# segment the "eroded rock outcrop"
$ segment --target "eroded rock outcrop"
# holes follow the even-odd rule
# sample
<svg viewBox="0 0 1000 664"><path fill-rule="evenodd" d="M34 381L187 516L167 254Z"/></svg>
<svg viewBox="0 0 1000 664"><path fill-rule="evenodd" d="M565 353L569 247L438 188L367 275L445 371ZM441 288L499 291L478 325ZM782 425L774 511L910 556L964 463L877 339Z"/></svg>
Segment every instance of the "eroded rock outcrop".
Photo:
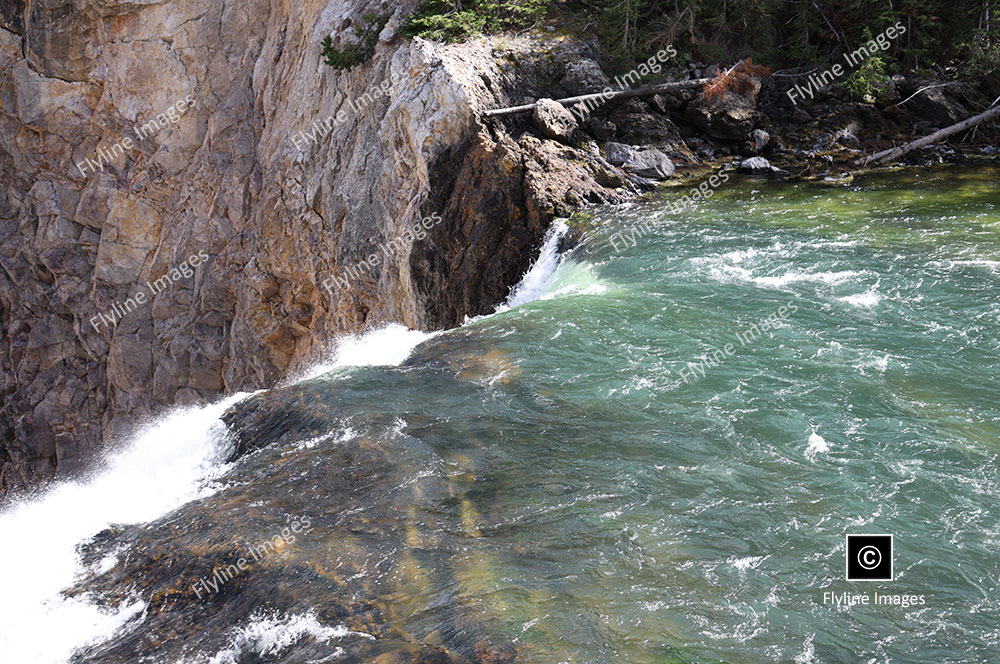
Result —
<svg viewBox="0 0 1000 664"><path fill-rule="evenodd" d="M321 357L333 337L393 321L417 328L444 327L491 309L525 271L551 218L583 203L613 202L628 194L622 174L602 160L595 144L564 145L528 132L522 122L481 124L477 111L559 93L599 76L588 46L558 37L541 49L521 38L444 46L399 37L399 24L416 3L333 0L277 5L259 0L236 4L188 0L165 4L44 0L28 4L4 3L0 28L0 175L0 348L0 492L80 468L105 441L127 433L134 424L173 405L202 403L227 392L265 387ZM353 23L369 12L387 18L371 60L345 72L321 63L320 41L333 32L336 44L352 39ZM432 216L440 221L420 232L414 225Z"/></svg>
<svg viewBox="0 0 1000 664"><path fill-rule="evenodd" d="M750 89L742 91L725 91L720 96L710 99L701 93L687 106L687 117L695 127L714 138L728 140L743 140L749 135L756 125L759 115L756 109L756 97L761 88L761 82L758 78L746 77Z"/></svg>

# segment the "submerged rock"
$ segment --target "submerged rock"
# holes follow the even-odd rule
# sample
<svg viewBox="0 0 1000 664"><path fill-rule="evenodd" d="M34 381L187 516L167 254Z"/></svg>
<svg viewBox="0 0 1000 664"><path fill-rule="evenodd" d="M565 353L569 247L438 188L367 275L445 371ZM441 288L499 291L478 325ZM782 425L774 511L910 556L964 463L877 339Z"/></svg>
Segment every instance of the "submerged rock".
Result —
<svg viewBox="0 0 1000 664"><path fill-rule="evenodd" d="M233 447L226 460L232 462L268 444L320 435L333 427L335 420L316 406L324 402L317 397L329 390L317 384L304 383L293 388L269 391L237 403L224 413L221 419L228 427L233 439Z"/></svg>

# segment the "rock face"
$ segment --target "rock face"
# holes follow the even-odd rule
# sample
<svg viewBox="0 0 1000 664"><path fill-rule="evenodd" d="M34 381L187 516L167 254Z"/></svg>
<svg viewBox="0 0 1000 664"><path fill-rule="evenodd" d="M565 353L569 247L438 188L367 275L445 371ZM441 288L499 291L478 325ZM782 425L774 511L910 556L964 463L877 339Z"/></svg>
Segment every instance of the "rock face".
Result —
<svg viewBox="0 0 1000 664"><path fill-rule="evenodd" d="M102 443L128 433L134 424L173 405L203 403L227 392L261 388L321 358L333 337L395 321L418 329L448 326L491 309L525 271L552 216L575 203L615 201L623 180L609 167L561 168L582 155L571 147L479 122L477 111L508 104L526 88L533 94L567 76L565 63L581 60L577 51L557 62L523 40L443 46L398 37L399 22L418 4L306 0L287 4L253 0L238 5L190 0L167 3L42 1L4 3L0 22L0 319L0 492L80 469ZM320 42L326 34L350 41L354 23L367 12L389 17L371 60L345 72L321 63ZM506 66L501 49L517 49L522 69Z"/></svg>
<svg viewBox="0 0 1000 664"><path fill-rule="evenodd" d="M532 119L536 127L548 138L564 142L568 142L578 125L572 114L558 102L548 98L538 100L534 107Z"/></svg>

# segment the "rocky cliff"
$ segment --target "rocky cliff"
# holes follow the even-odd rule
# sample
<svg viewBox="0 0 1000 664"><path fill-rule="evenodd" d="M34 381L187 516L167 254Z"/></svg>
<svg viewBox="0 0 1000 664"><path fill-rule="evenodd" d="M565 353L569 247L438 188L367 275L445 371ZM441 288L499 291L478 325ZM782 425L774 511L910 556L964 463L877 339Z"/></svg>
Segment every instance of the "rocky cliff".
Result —
<svg viewBox="0 0 1000 664"><path fill-rule="evenodd" d="M761 161L760 173L824 177L838 158L844 162L967 114L962 98L993 99L995 91L925 85L919 80L899 79L900 94L885 107L853 103L833 88L793 104L787 91L806 75L788 75L711 102L696 90L566 108L542 103L531 113L482 121L486 109L601 91L611 85L594 44L547 29L447 46L400 37L400 25L418 1L330 0L231 3L191 0L163 3L114 0L2 0L0 4L0 413L0 493L82 468L101 446L172 405L203 403L227 392L265 388L322 357L335 337L393 321L424 329L450 326L495 306L526 269L551 218L583 205L621 201L679 169L698 169L765 153L787 171ZM320 43L330 34L335 48L357 42L359 27L381 26L370 57L346 71L323 64ZM711 76L719 67L669 62L673 78ZM931 159L948 158L949 149L934 149Z"/></svg>
<svg viewBox="0 0 1000 664"><path fill-rule="evenodd" d="M417 329L446 326L493 307L525 270L551 217L574 203L618 200L622 181L600 168L552 168L580 157L575 148L526 134L514 139L501 127L484 127L476 112L501 103L580 90L566 69L587 54L585 46L558 39L541 50L523 40L442 46L398 36L400 22L415 4L342 0L290 2L15 0L0 4L0 330L0 492L80 469L99 447L171 405L201 403L226 392L262 388L322 356L332 338L395 320ZM387 19L371 59L349 70L335 70L321 62L320 41L331 32L337 44L349 43L362 16L370 12Z"/></svg>

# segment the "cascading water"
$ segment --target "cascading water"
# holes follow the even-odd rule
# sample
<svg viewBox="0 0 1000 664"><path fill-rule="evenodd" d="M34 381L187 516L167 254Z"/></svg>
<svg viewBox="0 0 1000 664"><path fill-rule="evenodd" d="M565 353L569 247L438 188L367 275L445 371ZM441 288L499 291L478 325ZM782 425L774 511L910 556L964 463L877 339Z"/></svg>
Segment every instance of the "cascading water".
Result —
<svg viewBox="0 0 1000 664"><path fill-rule="evenodd" d="M211 406L178 410L151 424L121 451L109 455L102 467L90 477L59 484L0 513L0 530L7 545L0 549L0 566L4 571L5 600L0 605L0 649L11 662L66 662L75 648L108 638L118 627L143 612L143 602L139 599L116 611L106 611L84 598L65 598L60 592L71 585L81 571L76 546L112 524L145 522L188 502L209 494L219 487L212 481L227 470L220 457L226 433L218 417L231 405L246 395L236 395ZM50 625L44 638L38 637L40 625ZM114 565L113 559L102 561L103 566Z"/></svg>
<svg viewBox="0 0 1000 664"><path fill-rule="evenodd" d="M735 180L698 207L673 211L656 199L596 214L580 245L560 257L558 224L547 237L540 258L497 312L430 335L397 327L343 340L330 363L271 391L175 414L146 432L89 480L57 486L0 514L6 596L0 628L4 657L33 662L196 664L397 661L675 664L868 661L981 663L992 660L1000 644L999 476L1000 432L1000 199L996 171L949 170L861 177L848 186ZM844 580L847 533L893 533L895 580L860 584ZM868 592L869 604L844 606L843 597ZM875 604L874 592L906 601ZM292 542L284 528L305 521Z"/></svg>
<svg viewBox="0 0 1000 664"><path fill-rule="evenodd" d="M231 406L249 395L237 394L206 407L178 409L149 424L119 451L110 453L100 468L81 480L60 483L38 495L26 498L0 513L0 533L9 546L0 548L0 568L17 574L5 574L5 600L0 605L0 650L10 662L67 662L76 649L105 641L128 621L140 618L145 607L140 598L112 611L83 597L67 597L62 593L84 572L76 547L111 525L148 522L190 501L206 497L224 486L215 480L231 469L224 461L229 438L220 417ZM435 335L392 324L361 335L347 335L336 343L330 359L288 381L292 384L356 367L401 365L418 345ZM329 639L349 632L341 628L324 628L311 616L298 616L282 621L262 615L234 635L235 644L254 644L261 652L280 647L291 636L311 633ZM540 297L559 260L557 244L567 229L560 221L549 231L541 254L512 295L504 310ZM212 659L213 663L236 661L240 648L223 650ZM108 569L116 562L111 555L100 562L100 568ZM46 638L38 638L38 626L51 625Z"/></svg>

